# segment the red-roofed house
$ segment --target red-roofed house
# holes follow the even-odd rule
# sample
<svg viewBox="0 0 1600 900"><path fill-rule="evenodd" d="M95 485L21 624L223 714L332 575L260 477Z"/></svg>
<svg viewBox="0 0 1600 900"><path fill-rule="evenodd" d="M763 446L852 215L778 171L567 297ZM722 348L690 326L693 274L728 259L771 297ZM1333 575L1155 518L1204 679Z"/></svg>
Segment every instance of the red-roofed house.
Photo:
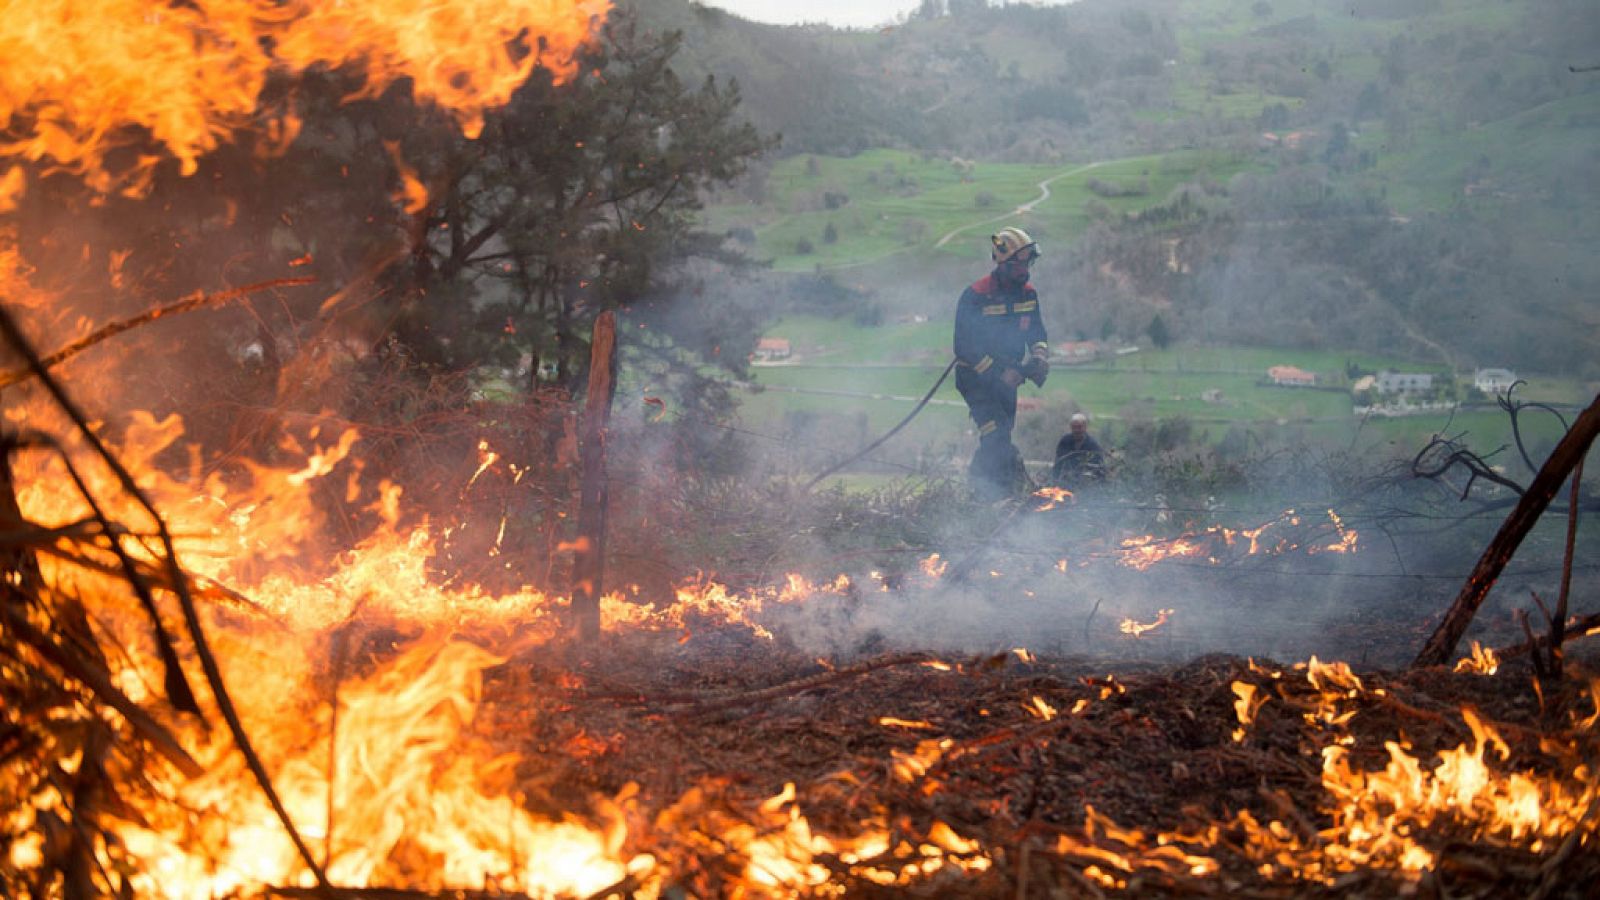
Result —
<svg viewBox="0 0 1600 900"><path fill-rule="evenodd" d="M753 360L762 362L788 359L792 353L791 343L787 338L763 338L759 339L752 356Z"/></svg>
<svg viewBox="0 0 1600 900"><path fill-rule="evenodd" d="M1268 375L1275 385L1286 386L1305 387L1314 386L1316 382L1316 374L1291 366L1273 366L1268 369Z"/></svg>

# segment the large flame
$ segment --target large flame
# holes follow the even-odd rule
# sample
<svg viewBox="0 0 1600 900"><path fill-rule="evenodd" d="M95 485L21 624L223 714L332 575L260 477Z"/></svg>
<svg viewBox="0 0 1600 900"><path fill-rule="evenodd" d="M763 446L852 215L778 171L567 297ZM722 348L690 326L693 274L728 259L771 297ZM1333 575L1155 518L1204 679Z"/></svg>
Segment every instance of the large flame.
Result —
<svg viewBox="0 0 1600 900"><path fill-rule="evenodd" d="M263 89L275 75L293 76L314 67L346 67L362 75L364 94L378 94L400 79L409 79L418 98L444 107L470 138L481 129L485 111L505 103L538 64L563 77L572 73L574 50L588 39L606 0L209 0L193 3L152 4L143 0L35 0L0 17L0 173L0 213L9 208L26 185L21 168L4 160L29 160L75 173L96 191L142 193L164 152L192 174L199 158L243 129L254 129L274 144L292 139L299 125L291 107L262 108Z"/></svg>

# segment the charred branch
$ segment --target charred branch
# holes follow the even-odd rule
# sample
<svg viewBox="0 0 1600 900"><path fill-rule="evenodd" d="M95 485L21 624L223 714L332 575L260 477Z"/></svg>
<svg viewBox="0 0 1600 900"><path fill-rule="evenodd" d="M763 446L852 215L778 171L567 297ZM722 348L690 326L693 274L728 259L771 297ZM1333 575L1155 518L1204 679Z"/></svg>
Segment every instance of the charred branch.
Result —
<svg viewBox="0 0 1600 900"><path fill-rule="evenodd" d="M1520 415L1525 409L1534 409L1552 414L1560 423L1564 432L1570 427L1564 416L1552 406L1542 403L1517 400L1514 396L1515 390L1527 382L1520 379L1508 387L1505 393L1497 398L1497 405L1508 414L1516 446L1523 461L1530 473L1536 473L1540 468L1533 460L1526 447L1522 433Z"/></svg>
<svg viewBox="0 0 1600 900"><path fill-rule="evenodd" d="M1580 458L1571 477L1571 499L1568 512L1568 525L1564 550L1563 569L1556 611L1550 626L1551 665L1557 678L1562 674L1562 661L1561 650L1565 636L1565 623L1568 614L1573 565L1579 516L1579 496L1584 467L1584 459Z"/></svg>
<svg viewBox="0 0 1600 900"><path fill-rule="evenodd" d="M1417 666L1444 665L1454 651L1463 633L1509 560L1567 478L1576 468L1600 432L1600 395L1583 411L1554 450L1518 504L1484 552L1458 597L1413 663Z"/></svg>
<svg viewBox="0 0 1600 900"><path fill-rule="evenodd" d="M1461 501L1467 499L1474 484L1480 478L1508 488L1521 497L1527 492L1524 486L1496 471L1486 458L1475 453L1459 443L1459 436L1455 438L1435 437L1413 457L1411 469L1413 477L1441 480L1454 468L1461 467L1468 471L1468 479L1459 492ZM1501 451L1497 449L1490 457Z"/></svg>
<svg viewBox="0 0 1600 900"><path fill-rule="evenodd" d="M129 318L110 323L39 360L40 368L50 369L96 345L135 328L166 318L222 304L266 290L313 284L317 279L309 277L270 280L243 287L210 294L198 293ZM26 380L35 373L31 365L0 373L0 389Z"/></svg>

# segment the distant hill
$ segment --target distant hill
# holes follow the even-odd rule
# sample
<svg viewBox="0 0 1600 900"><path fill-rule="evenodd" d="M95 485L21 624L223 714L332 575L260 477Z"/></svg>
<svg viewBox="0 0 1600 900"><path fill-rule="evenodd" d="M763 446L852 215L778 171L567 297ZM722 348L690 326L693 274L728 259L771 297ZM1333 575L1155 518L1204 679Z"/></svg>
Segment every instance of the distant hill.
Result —
<svg viewBox="0 0 1600 900"><path fill-rule="evenodd" d="M762 25L684 0L630 0L650 28L683 30L687 39L683 73L736 78L744 91L748 116L759 128L784 134L783 154L810 152L844 155L885 146L999 157L1060 159L1090 134L1089 125L1152 99L1164 79L1163 65L1175 55L1178 45L1164 18L1134 2L1082 3L1069 7L1012 6L912 21L877 31L843 31L824 27Z"/></svg>
<svg viewBox="0 0 1600 900"><path fill-rule="evenodd" d="M871 287L874 258L894 261L880 282L897 284L950 261L934 244L954 224L1006 210L1031 194L1032 175L994 163L1032 164L1055 172L1093 161L1142 160L1119 185L1095 186L1080 178L1025 220L1071 253L1046 257L1084 329L1135 336L1158 313L1179 340L1286 340L1312 347L1331 340L1377 352L1408 352L1461 365L1509 363L1528 370L1555 369L1600 376L1600 141L1600 11L1591 0L1092 0L1050 7L928 0L922 13L895 27L868 32L756 24L682 0L626 0L650 28L683 30L682 75L737 79L752 123L784 138L776 159L754 174L768 185L724 200L711 219L739 227L746 243L788 269L851 266L853 282ZM909 152L927 163L806 164L805 156L859 158L885 148ZM1146 182L1153 186L1140 196L1117 193ZM1181 170L1189 182L1174 185L1164 174Z"/></svg>

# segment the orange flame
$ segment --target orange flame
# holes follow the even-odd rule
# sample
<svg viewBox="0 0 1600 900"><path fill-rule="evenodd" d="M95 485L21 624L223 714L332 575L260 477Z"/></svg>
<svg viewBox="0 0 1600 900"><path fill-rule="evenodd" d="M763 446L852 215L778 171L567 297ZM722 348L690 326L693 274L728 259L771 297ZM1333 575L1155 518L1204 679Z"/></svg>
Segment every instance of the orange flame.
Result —
<svg viewBox="0 0 1600 900"><path fill-rule="evenodd" d="M1053 487L1045 487L1033 492L1033 496L1041 499L1044 503L1035 509L1039 512L1048 511L1072 500L1074 496L1072 492L1061 488Z"/></svg>
<svg viewBox="0 0 1600 900"><path fill-rule="evenodd" d="M1160 609L1154 621L1147 623L1140 623L1131 618L1124 618L1118 626L1121 633L1137 638L1159 627L1167 622L1175 610L1171 609Z"/></svg>
<svg viewBox="0 0 1600 900"><path fill-rule="evenodd" d="M1470 655L1460 660L1454 668L1455 672L1460 673L1469 672L1487 676L1496 674L1500 663L1497 655L1493 649L1482 647L1478 641L1474 640L1471 644L1471 650Z"/></svg>
<svg viewBox="0 0 1600 900"><path fill-rule="evenodd" d="M0 132L12 137L0 146L0 156L46 163L76 174L96 191L142 194L162 156L143 150L130 162L109 162L117 150L158 147L192 175L200 158L243 129L254 127L285 144L299 127L291 110L260 108L261 91L273 73L295 75L317 66L349 68L364 77L363 94L375 96L400 79L409 79L418 98L446 108L469 138L478 135L487 110L504 104L538 64L564 78L573 74L573 55L608 9L604 0L455 0L445 3L356 0L334 3L307 0L212 0L203 4L150 4L141 0L34 0L25 14L0 16ZM0 175L0 212L11 206L26 184L14 165Z"/></svg>
<svg viewBox="0 0 1600 900"><path fill-rule="evenodd" d="M1241 726L1233 732L1232 738L1236 743L1243 741L1248 727L1253 724L1260 709L1270 698L1263 694L1258 697L1258 687L1247 682L1233 681L1230 688L1236 697L1235 710Z"/></svg>
<svg viewBox="0 0 1600 900"><path fill-rule="evenodd" d="M1232 553L1247 556L1280 554L1299 549L1301 545L1287 538L1269 544L1262 541L1262 536L1270 529L1281 524L1299 526L1302 519L1292 510L1288 510L1276 519L1253 529L1237 530L1218 525L1211 526L1203 530L1187 532L1174 538L1163 539L1147 534L1123 539L1118 552L1118 561L1123 566L1143 571L1160 562L1176 558L1200 558L1211 564L1217 564L1225 554L1223 548L1232 548ZM1337 513L1330 509L1327 516L1339 539L1325 544L1314 544L1304 548L1307 554L1331 553L1350 554L1359 550L1359 533L1346 527ZM1241 551L1238 547L1240 537L1248 542Z"/></svg>

